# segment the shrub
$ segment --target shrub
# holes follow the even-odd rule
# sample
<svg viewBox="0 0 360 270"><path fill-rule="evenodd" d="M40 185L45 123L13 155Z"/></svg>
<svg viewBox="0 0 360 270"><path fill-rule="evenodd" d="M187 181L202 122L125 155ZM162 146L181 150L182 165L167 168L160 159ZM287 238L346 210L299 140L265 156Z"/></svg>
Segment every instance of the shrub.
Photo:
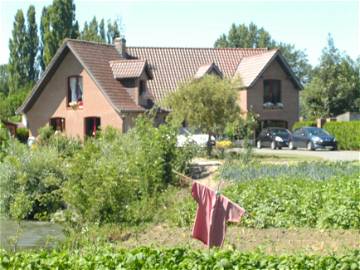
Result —
<svg viewBox="0 0 360 270"><path fill-rule="evenodd" d="M317 126L315 121L308 120L306 121L299 121L294 123L292 127L292 129L293 131L302 127L306 127L308 126L315 127Z"/></svg>
<svg viewBox="0 0 360 270"><path fill-rule="evenodd" d="M332 135L335 136L338 143L338 147L339 149L348 150L359 150L360 148L360 121L353 121L349 122L329 122L325 123L324 128L326 130Z"/></svg>
<svg viewBox="0 0 360 270"><path fill-rule="evenodd" d="M359 250L348 251L345 255L306 255L302 254L286 255L268 255L258 252L242 252L231 249L220 250L214 249L207 251L198 250L186 248L161 249L146 247L141 247L133 249L119 249L106 245L103 245L75 251L64 249L50 252L46 250L38 251L26 251L11 253L0 249L0 267L7 269L22 269L26 266L31 266L31 269L180 269L289 269L300 269L305 270L314 269L318 270L339 269L348 269L352 270L359 269L360 254Z"/></svg>
<svg viewBox="0 0 360 270"><path fill-rule="evenodd" d="M25 143L27 142L29 135L29 130L26 128L17 128L16 131L16 137L20 142Z"/></svg>
<svg viewBox="0 0 360 270"><path fill-rule="evenodd" d="M12 140L6 150L6 155L2 163L0 163L0 196L0 211L7 216L18 218L13 214L20 213L25 219L49 219L50 215L60 209L65 207L63 199L61 187L66 179L64 162L58 155L57 150L50 147L46 147L30 149L25 145L20 143L16 140ZM28 204L19 203L28 200ZM25 207L30 209L15 209Z"/></svg>

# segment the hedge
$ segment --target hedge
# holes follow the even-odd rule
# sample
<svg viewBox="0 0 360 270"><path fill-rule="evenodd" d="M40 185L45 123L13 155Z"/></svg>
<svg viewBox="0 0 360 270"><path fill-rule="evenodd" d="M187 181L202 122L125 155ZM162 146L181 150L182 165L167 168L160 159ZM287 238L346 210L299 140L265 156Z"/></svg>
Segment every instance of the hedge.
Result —
<svg viewBox="0 0 360 270"><path fill-rule="evenodd" d="M324 128L326 130L332 135L336 137L336 139L338 142L338 148L344 150L359 150L360 148L360 121L353 121L349 122L329 122L325 123Z"/></svg>
<svg viewBox="0 0 360 270"><path fill-rule="evenodd" d="M305 121L299 121L294 123L292 127L292 129L293 131L302 127L311 126L316 127L316 123L315 121L307 120Z"/></svg>
<svg viewBox="0 0 360 270"><path fill-rule="evenodd" d="M306 255L302 254L290 255L268 255L258 252L244 253L232 249L222 250L212 249L208 251L195 250L187 248L159 249L146 247L142 247L130 250L117 249L106 247L100 247L76 251L67 250L51 251L26 251L15 253L11 253L0 249L0 267L7 269L79 269L88 270L92 269L199 269L295 269L304 270L309 269L324 270L347 269L352 270L359 269L360 254L359 250L350 251L343 255Z"/></svg>

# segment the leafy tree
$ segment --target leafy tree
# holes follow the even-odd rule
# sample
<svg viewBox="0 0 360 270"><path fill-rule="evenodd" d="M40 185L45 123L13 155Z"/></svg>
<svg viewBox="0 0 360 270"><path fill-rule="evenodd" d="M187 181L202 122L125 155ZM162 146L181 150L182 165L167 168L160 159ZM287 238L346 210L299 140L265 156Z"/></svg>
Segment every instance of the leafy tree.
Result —
<svg viewBox="0 0 360 270"><path fill-rule="evenodd" d="M18 88L26 83L27 75L27 68L26 61L27 57L26 44L26 37L27 37L25 21L23 12L20 8L17 12L15 16L15 20L13 24L12 37L9 42L9 48L10 52L8 69L9 67L9 92L15 92Z"/></svg>
<svg viewBox="0 0 360 270"><path fill-rule="evenodd" d="M313 80L305 87L302 98L303 98L304 112L308 118L313 119L313 118L334 116L349 111L360 111L360 71L359 58L357 61L353 61L349 56L341 52L335 47L334 42L331 36L329 35L327 47L324 48L320 59L320 63L314 70Z"/></svg>
<svg viewBox="0 0 360 270"><path fill-rule="evenodd" d="M99 42L102 41L102 38L99 32L99 28L97 20L95 16L94 16L91 22L88 25L88 22L85 22L84 27L80 35L80 39L85 40L91 41L95 41Z"/></svg>
<svg viewBox="0 0 360 270"><path fill-rule="evenodd" d="M117 20L115 20L112 24L111 20L108 20L107 31L107 40L108 44L112 44L114 40L116 37L120 37L120 21L119 24Z"/></svg>
<svg viewBox="0 0 360 270"><path fill-rule="evenodd" d="M41 51L42 61L41 65L43 69L50 61L55 54L57 50L61 45L65 38L77 38L79 35L79 30L78 23L75 18L75 5L72 0L54 0L50 6L43 9L40 28L42 41Z"/></svg>
<svg viewBox="0 0 360 270"><path fill-rule="evenodd" d="M7 95L9 91L9 87L8 82L9 78L8 65L6 64L2 64L4 65L0 65L0 95L3 94Z"/></svg>
<svg viewBox="0 0 360 270"><path fill-rule="evenodd" d="M233 48L273 48L278 47L286 59L296 75L302 83L306 83L309 79L311 67L308 63L306 52L301 50L297 50L294 45L280 42L276 42L267 31L263 28L259 28L253 23L248 24L250 25L242 24L237 25L233 23L227 35L223 33L215 42L214 46L220 48L228 47Z"/></svg>
<svg viewBox="0 0 360 270"><path fill-rule="evenodd" d="M105 24L104 20L103 18L100 22L99 27L99 34L102 42L106 42Z"/></svg>
<svg viewBox="0 0 360 270"><path fill-rule="evenodd" d="M35 15L35 8L32 4L28 9L27 16L27 34L26 38L27 38L26 46L27 56L28 78L29 80L34 81L36 80L38 72L36 62L36 56L38 52L39 40L37 32L37 27Z"/></svg>
<svg viewBox="0 0 360 270"><path fill-rule="evenodd" d="M237 93L235 85L236 82L231 81L227 79L222 79L216 76L207 75L202 78L181 85L176 92L170 95L166 101L172 111L169 117L171 121L178 125L185 121L191 128L199 129L208 134L210 139L211 134L220 134L224 131L226 123L233 121L233 119L239 115L240 111L237 101Z"/></svg>

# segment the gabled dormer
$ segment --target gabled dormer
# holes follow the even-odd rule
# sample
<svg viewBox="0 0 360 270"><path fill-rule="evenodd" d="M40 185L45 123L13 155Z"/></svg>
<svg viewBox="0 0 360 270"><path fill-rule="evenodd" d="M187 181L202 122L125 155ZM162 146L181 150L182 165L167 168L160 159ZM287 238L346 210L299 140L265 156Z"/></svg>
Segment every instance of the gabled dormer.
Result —
<svg viewBox="0 0 360 270"><path fill-rule="evenodd" d="M223 76L223 75L218 66L213 62L208 64L202 65L200 66L194 76L195 79L197 79L201 78L206 75L214 75L218 76L222 78Z"/></svg>
<svg viewBox="0 0 360 270"><path fill-rule="evenodd" d="M110 66L112 70L114 78L119 81L133 99L137 105L141 105L147 107L148 103L148 99L151 98L147 85L147 81L153 79L153 74L149 65L146 60L136 59L125 59L121 60L110 61Z"/></svg>

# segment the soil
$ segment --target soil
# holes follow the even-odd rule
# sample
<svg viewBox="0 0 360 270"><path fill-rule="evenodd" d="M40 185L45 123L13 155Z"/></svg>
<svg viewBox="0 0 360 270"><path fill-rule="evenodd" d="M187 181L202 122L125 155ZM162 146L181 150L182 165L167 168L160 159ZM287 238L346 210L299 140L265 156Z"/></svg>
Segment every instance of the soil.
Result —
<svg viewBox="0 0 360 270"><path fill-rule="evenodd" d="M246 228L235 226L228 226L224 246L225 247L231 246L241 251L253 251L260 250L268 254L286 254L295 253L318 254L329 254L333 253L340 254L344 253L349 249L360 249L360 235L358 230L334 230L302 229L280 229L276 228L266 229L258 229ZM160 224L146 229L146 231L135 233L127 233L127 239L118 242L118 245L127 248L135 247L140 245L160 247L175 247L182 246L201 249L208 248L200 242L191 237L191 228L184 228L170 227L164 224Z"/></svg>

